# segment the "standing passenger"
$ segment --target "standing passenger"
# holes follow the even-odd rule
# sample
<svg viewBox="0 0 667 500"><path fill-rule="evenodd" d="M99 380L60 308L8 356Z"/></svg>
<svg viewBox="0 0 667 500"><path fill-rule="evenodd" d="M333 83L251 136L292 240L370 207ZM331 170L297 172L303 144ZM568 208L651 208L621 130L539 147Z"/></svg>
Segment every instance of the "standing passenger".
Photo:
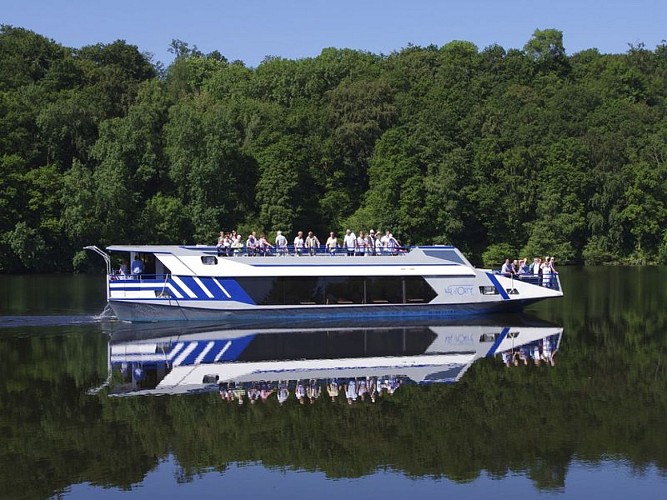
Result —
<svg viewBox="0 0 667 500"><path fill-rule="evenodd" d="M131 270L132 276L139 278L144 271L144 264L140 257L137 255L131 264Z"/></svg>
<svg viewBox="0 0 667 500"><path fill-rule="evenodd" d="M265 256L270 253L270 249L274 246L270 244L266 238L264 234L260 234L260 237L258 242L258 246L260 255Z"/></svg>
<svg viewBox="0 0 667 500"><path fill-rule="evenodd" d="M327 250L332 256L335 255L338 246L338 242L334 232L330 232L330 235L326 242L326 246Z"/></svg>
<svg viewBox="0 0 667 500"><path fill-rule="evenodd" d="M346 248L348 257L355 255L356 246L357 244L356 239L356 235L348 228L344 237L343 245L345 249Z"/></svg>
<svg viewBox="0 0 667 500"><path fill-rule="evenodd" d="M545 261L541 264L542 276L542 285L546 287L551 287L551 277L550 256L546 256Z"/></svg>
<svg viewBox="0 0 667 500"><path fill-rule="evenodd" d="M258 241L257 240L255 231L253 231L249 236L246 242L247 251L249 256L255 256L257 252Z"/></svg>
<svg viewBox="0 0 667 500"><path fill-rule="evenodd" d="M368 238L368 242L371 256L372 255L376 255L376 244L375 231L372 229L370 229Z"/></svg>
<svg viewBox="0 0 667 500"><path fill-rule="evenodd" d="M288 249L288 243L287 239L279 229L276 236L275 245L277 249L278 254L283 256L287 255Z"/></svg>
<svg viewBox="0 0 667 500"><path fill-rule="evenodd" d="M314 235L312 231L309 231L308 235L305 241L305 246L311 256L316 254L319 249L320 245L318 238Z"/></svg>
<svg viewBox="0 0 667 500"><path fill-rule="evenodd" d="M302 231L298 231L297 235L294 240L294 246L295 254L299 256L303 255L304 243L303 235Z"/></svg>
<svg viewBox="0 0 667 500"><path fill-rule="evenodd" d="M356 241L356 254L362 256L366 255L366 249L367 243L363 232L361 231L360 231Z"/></svg>

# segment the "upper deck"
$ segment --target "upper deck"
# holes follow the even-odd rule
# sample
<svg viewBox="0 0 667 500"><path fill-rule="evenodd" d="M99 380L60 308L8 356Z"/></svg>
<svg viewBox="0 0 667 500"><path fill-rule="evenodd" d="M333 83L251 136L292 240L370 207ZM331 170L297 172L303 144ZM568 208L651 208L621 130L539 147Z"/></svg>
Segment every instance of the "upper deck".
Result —
<svg viewBox="0 0 667 500"><path fill-rule="evenodd" d="M414 275L475 276L474 268L458 249L452 246L426 246L397 249L393 252L385 251L374 254L357 254L349 255L345 249L339 249L334 253L330 253L322 247L312 255L305 252L298 255L291 246L283 253L271 253L263 255L250 255L245 248L224 256L216 246L139 245L113 245L106 248L111 252L119 252L128 254L130 260L138 256L154 256L155 260L171 274L193 276L257 277L266 276L366 276L370 274L377 276Z"/></svg>

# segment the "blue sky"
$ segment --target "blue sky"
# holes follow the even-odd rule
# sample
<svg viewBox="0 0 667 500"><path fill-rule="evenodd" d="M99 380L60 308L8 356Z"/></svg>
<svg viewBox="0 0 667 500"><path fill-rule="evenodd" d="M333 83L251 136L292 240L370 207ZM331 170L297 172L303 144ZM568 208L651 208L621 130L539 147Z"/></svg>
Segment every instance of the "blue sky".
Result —
<svg viewBox="0 0 667 500"><path fill-rule="evenodd" d="M234 0L114 0L0 0L0 23L29 29L69 47L77 47L122 39L153 55L154 60L169 64L173 58L168 49L172 39L180 39L206 53L217 50L230 60L239 59L254 68L268 55L294 59L317 56L325 47L350 48L386 55L410 44L424 46L432 44L440 46L454 40L471 41L481 49L495 43L505 48L522 48L536 29L554 28L563 31L565 48L568 54L595 47L604 53L626 53L629 44L644 43L650 50L667 38L667 0L439 0Z"/></svg>

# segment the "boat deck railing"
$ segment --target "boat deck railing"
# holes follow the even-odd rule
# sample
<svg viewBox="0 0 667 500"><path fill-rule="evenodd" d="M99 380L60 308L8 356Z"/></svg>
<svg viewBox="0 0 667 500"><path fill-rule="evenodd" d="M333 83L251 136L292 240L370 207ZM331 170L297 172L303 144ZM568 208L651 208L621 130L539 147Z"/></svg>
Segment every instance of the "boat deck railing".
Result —
<svg viewBox="0 0 667 500"><path fill-rule="evenodd" d="M291 244L284 247L277 247L273 246L262 249L260 248L251 248L246 246L238 247L211 247L217 251L217 256L228 257L257 256L264 256L268 257L275 256L321 256L325 255L332 256L383 256L400 255L408 253L412 247L406 246L402 246L382 248L353 248L339 247L330 249L323 245L311 248L296 248Z"/></svg>
<svg viewBox="0 0 667 500"><path fill-rule="evenodd" d="M514 280L529 283L547 288L553 289L561 292L561 286L558 273L542 274L535 274L529 273L527 274L516 274L508 276ZM504 274L496 270L495 274L502 275Z"/></svg>

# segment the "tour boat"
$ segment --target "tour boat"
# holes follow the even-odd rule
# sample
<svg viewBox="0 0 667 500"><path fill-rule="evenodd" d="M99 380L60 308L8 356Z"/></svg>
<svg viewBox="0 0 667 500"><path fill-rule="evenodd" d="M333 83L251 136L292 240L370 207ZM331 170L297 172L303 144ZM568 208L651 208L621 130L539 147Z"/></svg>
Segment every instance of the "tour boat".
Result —
<svg viewBox="0 0 667 500"><path fill-rule="evenodd" d="M108 303L119 320L149 322L168 320L208 320L313 317L446 317L496 312L515 312L536 301L563 296L558 274L506 276L489 269L477 269L453 246L419 246L361 255L340 251L334 253L320 252L312 255L289 252L283 255L246 255L240 251L225 256L214 246L113 245L106 248L111 255L93 246L85 248L104 256L107 266L106 287ZM121 272L112 270L112 256L115 262L125 262ZM133 273L131 263L141 261L139 272Z"/></svg>
<svg viewBox="0 0 667 500"><path fill-rule="evenodd" d="M193 322L171 322L175 326L142 331L131 325L129 331L117 330L110 336L109 366L115 382L108 392L113 395L134 395L196 393L216 390L220 383L249 388L261 384L276 389L280 383L293 388L300 381L309 381L324 385L333 380L343 383L355 379L401 380L417 384L450 383L458 381L475 361L481 358L499 356L508 364L552 364L562 336L562 327L541 321L516 321L506 322L496 321L466 323L449 320L424 322L404 322L378 321L328 324L324 321L316 321L307 327L301 323L270 328L248 324L238 327L210 324L194 329Z"/></svg>

